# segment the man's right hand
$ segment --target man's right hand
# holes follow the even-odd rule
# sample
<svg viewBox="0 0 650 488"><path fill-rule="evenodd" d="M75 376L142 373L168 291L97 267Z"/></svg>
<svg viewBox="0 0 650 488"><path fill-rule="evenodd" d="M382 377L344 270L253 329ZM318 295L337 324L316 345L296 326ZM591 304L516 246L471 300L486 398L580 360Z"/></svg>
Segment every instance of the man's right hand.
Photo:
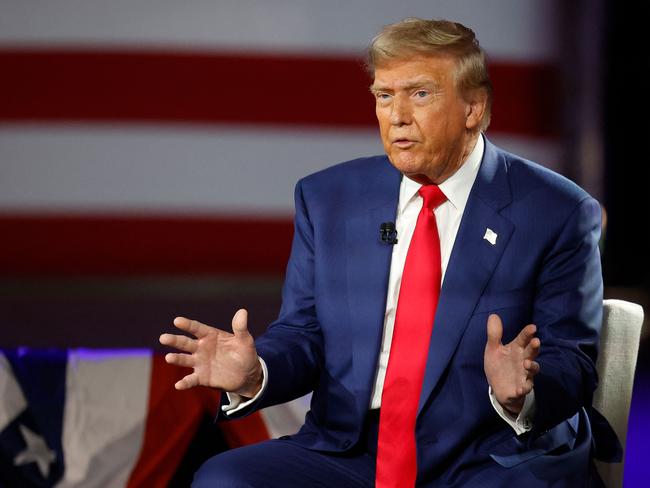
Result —
<svg viewBox="0 0 650 488"><path fill-rule="evenodd" d="M159 339L161 344L175 348L184 353L167 353L165 359L167 363L185 367L193 368L193 372L187 375L175 384L176 389L183 390L198 386L206 386L237 394L250 399L261 389L263 375L262 368L258 359L253 338L247 328L247 310L241 309L234 314L232 321L232 334L187 318L180 317L174 318L174 326L196 338L191 338L184 335L162 334Z"/></svg>

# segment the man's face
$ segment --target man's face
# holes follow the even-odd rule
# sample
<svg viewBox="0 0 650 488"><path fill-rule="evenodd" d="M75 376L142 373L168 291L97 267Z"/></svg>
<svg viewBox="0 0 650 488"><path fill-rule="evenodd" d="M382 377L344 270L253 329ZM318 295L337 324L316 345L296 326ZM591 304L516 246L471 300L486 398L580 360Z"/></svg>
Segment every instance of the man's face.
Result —
<svg viewBox="0 0 650 488"><path fill-rule="evenodd" d="M384 148L391 162L400 172L422 183L441 183L455 172L462 164L473 147L483 106L464 99L456 88L454 78L455 60L447 56L429 56L418 55L404 59L389 60L376 67L374 83L371 88L376 100L376 113Z"/></svg>

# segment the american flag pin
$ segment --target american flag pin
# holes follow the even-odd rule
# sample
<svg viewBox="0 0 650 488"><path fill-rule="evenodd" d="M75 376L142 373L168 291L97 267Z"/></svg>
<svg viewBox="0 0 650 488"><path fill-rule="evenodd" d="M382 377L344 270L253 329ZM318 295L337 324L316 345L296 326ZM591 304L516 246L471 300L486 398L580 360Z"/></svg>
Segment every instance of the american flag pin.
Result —
<svg viewBox="0 0 650 488"><path fill-rule="evenodd" d="M490 244L495 245L498 235L493 231L489 228L487 228L484 236L483 239L487 240Z"/></svg>

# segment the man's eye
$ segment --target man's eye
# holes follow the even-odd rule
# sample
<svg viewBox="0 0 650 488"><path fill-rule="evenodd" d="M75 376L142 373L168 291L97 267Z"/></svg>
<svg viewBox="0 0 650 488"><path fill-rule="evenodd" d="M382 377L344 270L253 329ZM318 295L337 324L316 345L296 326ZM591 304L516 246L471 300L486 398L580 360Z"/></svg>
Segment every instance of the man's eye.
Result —
<svg viewBox="0 0 650 488"><path fill-rule="evenodd" d="M390 95L386 93L377 93L376 97L377 97L378 100L380 100L384 101L389 99L390 97Z"/></svg>
<svg viewBox="0 0 650 488"><path fill-rule="evenodd" d="M416 97L420 98L424 98L424 97L428 96L429 92L424 90L420 90L415 93Z"/></svg>

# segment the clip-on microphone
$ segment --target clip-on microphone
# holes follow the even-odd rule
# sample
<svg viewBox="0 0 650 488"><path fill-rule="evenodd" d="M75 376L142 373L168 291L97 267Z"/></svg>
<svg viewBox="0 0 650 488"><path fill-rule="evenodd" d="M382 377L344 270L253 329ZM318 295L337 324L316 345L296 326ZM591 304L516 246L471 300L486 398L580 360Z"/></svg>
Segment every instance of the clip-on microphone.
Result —
<svg viewBox="0 0 650 488"><path fill-rule="evenodd" d="M380 240L384 243L393 245L398 242L397 233L394 222L385 222L380 225Z"/></svg>

